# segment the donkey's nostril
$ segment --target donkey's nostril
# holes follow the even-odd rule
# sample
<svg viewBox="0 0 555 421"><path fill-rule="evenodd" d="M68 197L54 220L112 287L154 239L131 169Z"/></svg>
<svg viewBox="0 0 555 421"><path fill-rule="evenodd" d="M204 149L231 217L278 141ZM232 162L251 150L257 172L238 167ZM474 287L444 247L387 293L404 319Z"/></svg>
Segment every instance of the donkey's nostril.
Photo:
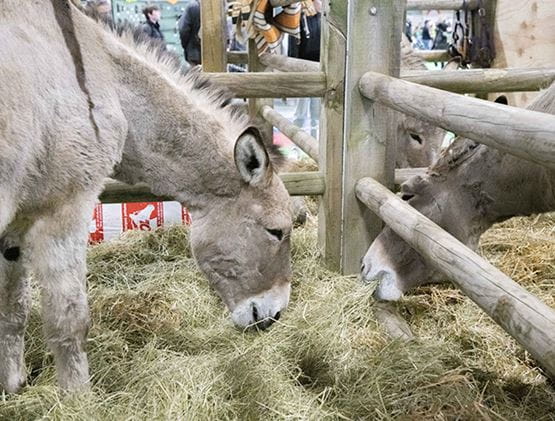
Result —
<svg viewBox="0 0 555 421"><path fill-rule="evenodd" d="M255 327L260 330L264 330L266 329L273 324L275 320L272 318L266 318L266 319L259 321L255 324Z"/></svg>
<svg viewBox="0 0 555 421"><path fill-rule="evenodd" d="M364 274L365 270L365 266L364 262L361 266L360 272L362 273L360 274Z"/></svg>
<svg viewBox="0 0 555 421"><path fill-rule="evenodd" d="M279 320L281 315L280 311L278 311L274 316L274 318L273 316L274 321L278 321Z"/></svg>
<svg viewBox="0 0 555 421"><path fill-rule="evenodd" d="M254 322L257 322L259 320L258 317L258 310L255 304L253 302L252 307L252 313Z"/></svg>

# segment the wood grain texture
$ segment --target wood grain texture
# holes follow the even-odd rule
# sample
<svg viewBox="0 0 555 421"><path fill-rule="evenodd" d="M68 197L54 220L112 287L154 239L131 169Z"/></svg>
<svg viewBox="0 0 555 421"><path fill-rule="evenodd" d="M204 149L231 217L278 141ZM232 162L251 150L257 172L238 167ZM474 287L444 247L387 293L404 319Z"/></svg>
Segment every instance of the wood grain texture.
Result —
<svg viewBox="0 0 555 421"><path fill-rule="evenodd" d="M223 0L203 0L200 2L201 10L201 43L202 67L204 72L226 72L226 45L225 22L225 9Z"/></svg>
<svg viewBox="0 0 555 421"><path fill-rule="evenodd" d="M326 75L326 88L321 112L320 125L319 167L325 178L326 189L320 201L318 216L318 235L319 247L323 257L325 265L330 269L339 271L340 267L341 246L342 194L343 189L342 180L343 133L344 125L344 92L346 47L346 2L340 2L325 0L323 4L321 47L321 66Z"/></svg>
<svg viewBox="0 0 555 421"><path fill-rule="evenodd" d="M260 61L267 67L283 72L320 72L320 63L318 62L278 55L266 53L260 56Z"/></svg>
<svg viewBox="0 0 555 421"><path fill-rule="evenodd" d="M361 78L360 88L363 95L414 117L424 120L465 137L550 168L555 168L555 116L544 113L517 108L455 94L397 79L369 71Z"/></svg>
<svg viewBox="0 0 555 421"><path fill-rule="evenodd" d="M447 51L448 50L415 50L414 52L416 56L425 61L434 62L444 62L448 61L451 57Z"/></svg>
<svg viewBox="0 0 555 421"><path fill-rule="evenodd" d="M401 73L401 79L412 82L452 92L463 93L500 92L536 91L547 87L555 81L555 67L551 68L522 69L518 68L498 69L480 69L449 71L409 71Z"/></svg>
<svg viewBox="0 0 555 421"><path fill-rule="evenodd" d="M227 59L227 62L231 64L247 64L248 62L248 53L244 51L228 51L226 55Z"/></svg>
<svg viewBox="0 0 555 421"><path fill-rule="evenodd" d="M318 140L313 137L297 126L292 123L279 113L268 106L263 106L258 113L268 122L279 129L283 133L302 150L309 156L317 162L319 158L318 144Z"/></svg>
<svg viewBox="0 0 555 421"><path fill-rule="evenodd" d="M357 183L356 190L358 198L375 213L402 238L420 253L433 267L447 275L460 289L534 356L551 377L555 379L555 311L533 295L529 293L479 255L470 250L463 244L430 220L426 218L379 183L371 178L364 178Z"/></svg>
<svg viewBox="0 0 555 421"><path fill-rule="evenodd" d="M493 38L496 52L496 57L492 67L497 68L517 67L522 68L555 67L555 61L555 3L551 0L496 0L497 5ZM520 92L518 93L508 94L509 104L521 107L526 107L537 94L532 92Z"/></svg>
<svg viewBox="0 0 555 421"><path fill-rule="evenodd" d="M360 95L359 81L368 69L385 74L399 76L401 34L398 28L402 27L404 12L404 0L353 0L348 2L348 12L347 56L345 86L345 127L343 141L344 148L343 163L343 201L341 247L341 273L346 274L354 274L360 271L360 258L364 255L373 239L378 235L382 228L382 221L360 204L355 195L355 184L360 178L370 176L393 188L395 159L394 155L397 130L397 114L387 107L374 101L368 101Z"/></svg>
<svg viewBox="0 0 555 421"><path fill-rule="evenodd" d="M104 191L100 194L99 199L102 203L119 203L132 202L155 201L172 201L172 198L157 196L151 193L149 186L144 183L139 183L134 185L130 185L113 180L106 179ZM279 175L284 183L290 195L296 196L313 195L323 195L325 188L325 183L323 174L319 172L298 172L294 173L284 173Z"/></svg>
<svg viewBox="0 0 555 421"><path fill-rule="evenodd" d="M208 73L206 74L212 81L225 87L231 91L236 97L243 98L266 98L321 97L324 95L326 87L326 78L324 73L320 72L312 72L276 73L268 72L250 73Z"/></svg>
<svg viewBox="0 0 555 421"><path fill-rule="evenodd" d="M407 10L458 10L463 8L465 1L461 0L407 0ZM471 10L478 8L478 0L467 0L466 3L467 7Z"/></svg>

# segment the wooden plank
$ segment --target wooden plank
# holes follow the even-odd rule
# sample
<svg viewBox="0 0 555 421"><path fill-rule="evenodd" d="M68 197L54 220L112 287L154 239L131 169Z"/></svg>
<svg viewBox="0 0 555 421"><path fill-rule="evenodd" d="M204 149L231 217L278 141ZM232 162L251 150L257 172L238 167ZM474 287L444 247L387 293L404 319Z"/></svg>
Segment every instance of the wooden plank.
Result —
<svg viewBox="0 0 555 421"><path fill-rule="evenodd" d="M152 194L148 185L144 183L139 183L134 185L130 185L113 180L107 179L104 190L98 199L103 203L119 203L132 202L155 201L171 201L174 199L167 197L162 197ZM325 188L324 175L319 172L297 172L295 173L284 173L279 175L284 183L289 193L294 196L315 195L323 195Z"/></svg>
<svg viewBox="0 0 555 421"><path fill-rule="evenodd" d="M266 53L260 56L261 63L272 69L284 72L319 72L320 68L319 62L312 61L279 55Z"/></svg>
<svg viewBox="0 0 555 421"><path fill-rule="evenodd" d="M434 62L444 62L448 61L451 57L447 50L414 50L414 54L420 58L425 61Z"/></svg>
<svg viewBox="0 0 555 421"><path fill-rule="evenodd" d="M471 10L478 8L478 0L466 0L466 2L462 0L407 0L407 10L456 10L463 9L465 2L467 7Z"/></svg>
<svg viewBox="0 0 555 421"><path fill-rule="evenodd" d="M201 10L201 44L202 66L204 72L226 72L226 43L225 20L225 9L223 0L203 0L200 2Z"/></svg>
<svg viewBox="0 0 555 421"><path fill-rule="evenodd" d="M422 119L457 134L547 167L555 169L555 116L549 114L508 106L455 94L397 79L377 73L367 72L360 81L360 89L363 95L416 118Z"/></svg>
<svg viewBox="0 0 555 421"><path fill-rule="evenodd" d="M270 72L252 73L208 73L207 76L216 83L228 88L235 96L243 98L265 98L320 97L324 95L326 87L326 78L324 73L320 72L315 72L274 73Z"/></svg>
<svg viewBox="0 0 555 421"><path fill-rule="evenodd" d="M552 43L555 38L555 9L553 0L538 1L534 0L496 0L497 5L496 10L494 33L494 41L496 56L492 67L497 68L517 67L524 68L553 67L555 63L555 48ZM523 93L508 94L509 104L521 107L527 106L536 95L535 93L521 92Z"/></svg>
<svg viewBox="0 0 555 421"><path fill-rule="evenodd" d="M444 273L470 298L525 348L545 369L550 376L555 379L555 311L540 300L528 292L480 256L469 249L462 243L428 219L370 177L358 181L356 188L357 195L362 202L383 219L385 223L418 252L436 269Z"/></svg>
<svg viewBox="0 0 555 421"><path fill-rule="evenodd" d="M227 63L232 64L247 64L248 62L248 53L243 51L231 51L227 52Z"/></svg>
<svg viewBox="0 0 555 421"><path fill-rule="evenodd" d="M268 106L263 106L260 110L260 115L268 122L279 129L283 133L302 150L318 163L318 141L303 130L292 123L279 113Z"/></svg>
<svg viewBox="0 0 555 421"><path fill-rule="evenodd" d="M453 71L406 71L400 77L405 80L455 92L467 93L482 92L495 92L528 91L541 89L546 87L555 80L555 68L545 68L541 69L480 69ZM206 73L208 77L215 82L231 90L238 97L259 98L301 97L324 96L326 89L326 77L324 72L301 72L283 73L262 72L258 73Z"/></svg>
<svg viewBox="0 0 555 421"><path fill-rule="evenodd" d="M394 157L397 129L396 120L397 114L381 104L365 100L359 93L359 79L368 69L385 74L399 75L401 34L398 28L402 27L405 1L399 0L353 0L348 2L348 13L347 56L345 86L345 127L343 141L343 183L341 251L341 273L346 274L358 273L360 269L360 259L365 253L373 239L378 235L382 228L382 221L359 204L355 192L355 184L360 178L370 176L392 188L394 184Z"/></svg>
<svg viewBox="0 0 555 421"><path fill-rule="evenodd" d="M315 195L322 195L325 191L325 182L324 175L320 172L306 172L286 173L280 174L280 177L284 183L290 195L294 196Z"/></svg>
<svg viewBox="0 0 555 421"><path fill-rule="evenodd" d="M338 271L340 267L341 244L342 194L342 171L344 112L345 91L344 91L346 48L347 2L324 0L323 5L321 28L321 67L326 76L326 87L320 119L320 149L319 167L325 178L326 189L320 201L318 216L318 242L326 267Z"/></svg>
<svg viewBox="0 0 555 421"><path fill-rule="evenodd" d="M479 69L452 71L408 71L401 74L401 79L452 92L465 93L492 92L502 92L535 91L545 88L555 81L555 68L519 69Z"/></svg>

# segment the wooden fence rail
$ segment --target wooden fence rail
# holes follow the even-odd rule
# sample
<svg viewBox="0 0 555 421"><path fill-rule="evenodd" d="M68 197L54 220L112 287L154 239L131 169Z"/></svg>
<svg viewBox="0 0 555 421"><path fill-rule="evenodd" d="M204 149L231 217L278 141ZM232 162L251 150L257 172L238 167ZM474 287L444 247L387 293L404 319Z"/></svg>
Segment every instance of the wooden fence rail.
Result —
<svg viewBox="0 0 555 421"><path fill-rule="evenodd" d="M424 61L439 62L443 62L448 61L451 57L447 50L414 50L414 54L419 57ZM234 51L227 53L227 59L229 63L238 64L248 64L248 54L245 52L240 52Z"/></svg>
<svg viewBox="0 0 555 421"><path fill-rule="evenodd" d="M261 54L260 59L261 63L270 68L283 72L320 72L320 63L318 62L312 61L280 55L270 54Z"/></svg>
<svg viewBox="0 0 555 421"><path fill-rule="evenodd" d="M362 94L369 99L377 101L401 112L426 121L450 131L524 159L555 169L555 116L549 114L517 108L455 94L386 76L378 73L368 72L361 78L359 86Z"/></svg>
<svg viewBox="0 0 555 421"><path fill-rule="evenodd" d="M326 86L325 79L325 74L321 72L304 72L282 73L260 72L262 73L206 73L205 75L216 83L229 89L236 97L243 98L267 98L322 97L325 93Z"/></svg>
<svg viewBox="0 0 555 421"><path fill-rule="evenodd" d="M105 187L99 198L102 203L113 203L136 202L151 201L174 200L170 198L157 196L151 193L149 186L143 183L139 183L134 185L130 185L109 179L105 183ZM325 189L324 178L320 172L300 172L296 173L284 173L280 175L290 195L322 195Z"/></svg>
<svg viewBox="0 0 555 421"><path fill-rule="evenodd" d="M439 71L401 70L401 79L452 92L465 93L509 92L528 91L535 91L548 87L555 79L555 68L506 68L502 69L480 69L445 71ZM260 61L267 67L284 72L319 72L319 63L311 61L277 55L263 54Z"/></svg>
<svg viewBox="0 0 555 421"><path fill-rule="evenodd" d="M297 70L293 72L281 73L264 72L256 73L206 73L206 76L218 84L231 90L236 97L246 98L318 97L324 96L326 90L326 77L324 73L317 71L297 71L303 69L313 70L318 67L317 63L277 56L268 59L266 55L261 57L265 64L274 64L278 70ZM521 91L533 91L549 86L555 79L555 68L543 69L485 69L450 71L406 71L401 74L401 79L415 83L453 92L464 93L506 92Z"/></svg>
<svg viewBox="0 0 555 421"><path fill-rule="evenodd" d="M466 0L466 2L462 0L407 0L407 10L456 10L463 9L464 5L470 10L475 10L478 6L478 0Z"/></svg>
<svg viewBox="0 0 555 421"><path fill-rule="evenodd" d="M300 128L290 122L283 116L268 106L263 106L260 113L263 118L284 133L294 143L317 163L319 162L319 156L318 141ZM404 168L395 170L394 184L398 185L402 184L410 178L416 175L424 175L428 168Z"/></svg>
<svg viewBox="0 0 555 421"><path fill-rule="evenodd" d="M449 71L409 71L401 73L401 79L412 82L452 92L463 93L511 92L524 91L534 91L548 87L551 83L555 81L555 68L542 68L532 69L509 68L505 69L480 69Z"/></svg>
<svg viewBox="0 0 555 421"><path fill-rule="evenodd" d="M555 378L555 311L533 295L528 292L480 256L469 249L455 238L428 219L372 178L364 178L357 183L356 190L358 199L371 209L393 230L424 257L436 269L444 273L470 298L525 348L535 358L551 377Z"/></svg>
<svg viewBox="0 0 555 421"><path fill-rule="evenodd" d="M283 116L272 108L268 106L265 106L260 109L260 114L263 118L281 131L303 151L315 161L318 162L318 141L303 130L297 126L293 124Z"/></svg>
<svg viewBox="0 0 555 421"><path fill-rule="evenodd" d="M105 183L105 189L98 199L103 203L118 203L133 202L156 201L171 201L173 198L157 196L151 193L148 185L142 183L131 185L108 179ZM286 173L280 175L289 193L294 196L313 195L323 195L325 188L324 174L314 171L312 172ZM414 175L423 175L427 168L407 168L395 170L395 184L400 185Z"/></svg>

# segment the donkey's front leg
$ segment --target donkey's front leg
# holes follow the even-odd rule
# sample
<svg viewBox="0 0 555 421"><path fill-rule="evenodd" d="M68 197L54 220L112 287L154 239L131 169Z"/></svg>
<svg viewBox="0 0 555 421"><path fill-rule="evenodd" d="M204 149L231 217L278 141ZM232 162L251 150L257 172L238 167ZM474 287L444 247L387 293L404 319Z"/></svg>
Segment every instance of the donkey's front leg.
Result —
<svg viewBox="0 0 555 421"><path fill-rule="evenodd" d="M85 348L86 337L89 325L89 315L86 292L86 262L87 226L88 218L92 213L92 207L87 200L72 206L66 205L52 214L38 220L30 231L28 236L31 255L33 272L41 288L41 301L44 330L47 342L54 356L57 372L58 382L61 388L70 392L88 388L89 378L88 363Z"/></svg>
<svg viewBox="0 0 555 421"><path fill-rule="evenodd" d="M25 384L26 378L24 359L24 332L28 317L30 307L29 280L23 266L20 254L19 242L14 242L7 236L0 240L1 245L0 250L0 391L15 393Z"/></svg>

